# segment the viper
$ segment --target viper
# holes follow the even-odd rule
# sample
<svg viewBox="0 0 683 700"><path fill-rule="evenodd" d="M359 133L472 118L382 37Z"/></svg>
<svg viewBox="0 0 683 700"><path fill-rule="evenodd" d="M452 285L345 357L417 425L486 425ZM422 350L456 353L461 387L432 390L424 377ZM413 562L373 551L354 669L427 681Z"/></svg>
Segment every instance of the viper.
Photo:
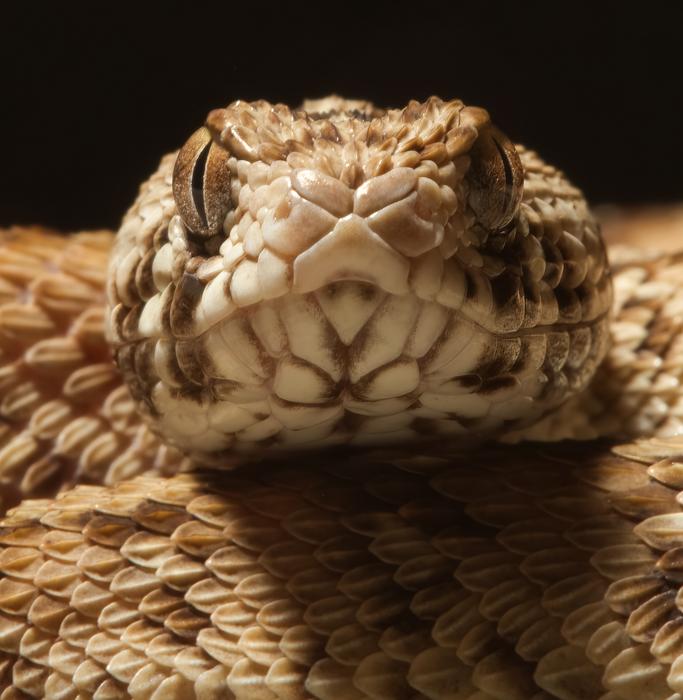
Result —
<svg viewBox="0 0 683 700"><path fill-rule="evenodd" d="M330 97L295 108L258 101L215 110L177 153L165 156L113 236L105 231L60 236L38 228L8 229L0 236L0 478L4 515L0 530L0 698L144 698L517 700L540 699L673 700L683 693L683 517L679 509L681 406L681 254L605 243L581 192L533 152L512 143L483 110L436 98L385 111L365 102Z"/></svg>

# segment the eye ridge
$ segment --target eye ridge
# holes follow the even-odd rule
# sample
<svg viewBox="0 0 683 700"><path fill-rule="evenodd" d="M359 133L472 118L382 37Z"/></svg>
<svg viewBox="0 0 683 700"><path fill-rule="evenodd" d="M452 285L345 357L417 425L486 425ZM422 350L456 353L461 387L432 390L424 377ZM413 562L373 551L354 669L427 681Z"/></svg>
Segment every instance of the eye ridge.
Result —
<svg viewBox="0 0 683 700"><path fill-rule="evenodd" d="M205 206L204 188L206 167L209 151L213 141L208 141L201 151L196 160L191 179L191 188L193 203L204 227L208 227L208 219Z"/></svg>

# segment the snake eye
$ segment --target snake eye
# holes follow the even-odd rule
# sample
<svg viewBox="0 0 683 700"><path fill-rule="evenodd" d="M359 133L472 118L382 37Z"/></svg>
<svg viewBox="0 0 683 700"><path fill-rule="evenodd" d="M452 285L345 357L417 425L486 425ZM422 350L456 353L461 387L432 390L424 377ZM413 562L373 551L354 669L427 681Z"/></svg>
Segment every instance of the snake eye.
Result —
<svg viewBox="0 0 683 700"><path fill-rule="evenodd" d="M470 152L471 164L466 176L469 184L468 203L482 225L491 230L500 230L510 223L518 208L523 192L524 173L522 164L514 145L502 132L492 125L487 125L474 143Z"/></svg>
<svg viewBox="0 0 683 700"><path fill-rule="evenodd" d="M177 208L184 222L193 233L208 237L217 234L221 229L226 215L230 207L230 176L228 166L229 154L225 149L213 142L209 130L203 126L191 136L179 152L173 172L173 193Z"/></svg>

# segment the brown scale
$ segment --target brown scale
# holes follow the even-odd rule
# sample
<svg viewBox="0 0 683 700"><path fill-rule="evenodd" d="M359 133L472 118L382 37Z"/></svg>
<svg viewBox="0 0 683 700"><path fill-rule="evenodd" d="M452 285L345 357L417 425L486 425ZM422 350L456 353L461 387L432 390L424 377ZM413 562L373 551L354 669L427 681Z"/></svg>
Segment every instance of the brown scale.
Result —
<svg viewBox="0 0 683 700"><path fill-rule="evenodd" d="M2 533L2 651L16 660L7 668L7 685L39 698L72 681L72 697L103 697L114 688L120 697L204 697L207 692L243 697L386 698L597 698L610 689L616 698L669 697L679 683L669 670L676 657L676 580L655 550L670 547L673 527L657 518L678 518L675 491L652 481L646 467L594 445L571 447L519 447L513 460L508 449L492 447L473 456L442 449L425 453L369 451L362 460L260 467L242 475L200 473L164 479L144 476L111 489L80 487L55 501L28 503L7 516ZM641 496L647 488L662 490L656 498ZM642 525L633 530L633 506Z"/></svg>
<svg viewBox="0 0 683 700"><path fill-rule="evenodd" d="M590 371L577 371L560 350L545 373L543 389L529 381L504 395L473 391L470 404L421 397L422 384L435 383L425 394L441 388L426 354L412 356L405 347L364 364L358 357L372 355L382 334L373 314L361 319L360 302L349 307L364 323L354 336L337 324L323 322L317 355L300 347L300 327L286 328L286 347L272 349L256 331L257 313L265 310L286 326L287 305L300 293L312 292L317 299L306 313L331 317L336 309L325 305L325 260L343 259L335 286L350 275L344 267L380 255L382 260L357 278L386 296L381 313L407 298L420 301L414 319L405 307L394 327L417 327L418 319L439 312L462 318L468 332L476 325L483 356L466 363L461 374L481 374L482 383L507 381L510 368L488 356L504 341L493 336L558 325L558 333L606 323L603 317L610 303L610 279L598 231L580 193L557 170L541 162L534 153L513 145L493 126L484 110L433 98L401 110L343 109L320 110L312 104L310 113L264 102L237 102L213 112L177 155L165 158L122 223L115 260L116 280L109 289L113 343L142 345L148 380L144 384L126 352L116 357L154 431L208 463L225 452L257 453L260 445L285 447L291 439L325 439L310 413L311 405L327 411L331 440L371 440L372 430L393 431L401 440L461 427L483 434L531 421L586 385ZM271 432L210 425L208 407L214 404L249 412L249 372L256 372L272 407ZM375 420L381 407L367 405L393 385L406 421ZM605 351L599 335L586 335L596 347L584 357L583 367L596 363ZM194 435L183 436L169 424L203 424ZM271 191L286 173L288 189L274 196ZM372 248L360 255L352 235ZM278 374L288 378L290 394L278 384ZM225 343L216 335L223 330L232 335ZM334 355L334 362L321 361L322 354ZM205 406L206 416L189 417ZM459 380L457 364L448 370ZM255 413L243 422L261 420Z"/></svg>
<svg viewBox="0 0 683 700"><path fill-rule="evenodd" d="M111 362L105 337L102 305L107 259L113 238L108 232L76 234L67 238L36 229L12 229L2 233L0 332L0 381L2 385L0 475L3 509L24 498L49 495L76 482L109 483L125 475L138 473L142 464L179 465L180 457L162 447L133 416L130 398Z"/></svg>
<svg viewBox="0 0 683 700"><path fill-rule="evenodd" d="M546 699L677 700L683 691L682 563L683 529L679 492L683 488L682 441L676 436L680 407L680 358L671 311L681 307L679 257L636 256L614 250L617 295L611 349L591 392L553 418L581 436L615 431L640 440L616 447L604 442L491 446L468 454L449 445L308 456L230 474L205 472L162 477L184 466L142 426L106 355L100 308L110 234L79 234L66 238L39 230L4 231L0 243L0 337L2 341L3 499L22 498L0 525L0 698L265 698L487 700Z"/></svg>

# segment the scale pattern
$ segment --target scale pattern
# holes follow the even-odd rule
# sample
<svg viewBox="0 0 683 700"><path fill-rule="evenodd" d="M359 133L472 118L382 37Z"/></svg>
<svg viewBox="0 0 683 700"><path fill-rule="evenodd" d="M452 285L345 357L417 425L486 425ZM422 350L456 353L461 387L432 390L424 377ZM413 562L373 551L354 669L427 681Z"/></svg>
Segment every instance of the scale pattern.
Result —
<svg viewBox="0 0 683 700"><path fill-rule="evenodd" d="M182 460L174 451L163 447L135 415L134 404L112 362L104 334L104 289L107 259L114 239L110 232L80 233L67 238L38 229L17 228L0 232L0 507L2 511L27 496L52 495L57 488L78 482L111 484L147 469L178 469Z"/></svg>
<svg viewBox="0 0 683 700"><path fill-rule="evenodd" d="M615 294L613 317L610 325L611 347L587 391L569 400L566 405L531 428L510 437L543 440L578 439L587 440L608 436L675 436L683 433L683 346L683 292L680 285L683 274L683 256L676 241L681 229L681 219L655 227L647 239L659 240L675 252L658 253L656 249L648 250L615 246L610 248Z"/></svg>
<svg viewBox="0 0 683 700"><path fill-rule="evenodd" d="M235 473L194 473L165 479L149 474L105 488L113 477L104 459L99 469L85 470L78 458L100 434L86 438L69 462L59 451L62 430L41 436L41 455L59 455L64 480L94 482L62 493L56 500L41 497L58 488L60 479L23 481L22 495L37 496L9 512L0 525L0 698L164 698L327 699L536 700L680 700L683 695L680 551L683 543L679 490L683 488L683 440L675 436L680 402L676 314L682 304L680 257L614 252L616 307L611 348L606 359L628 390L619 395L595 389L586 403L613 428L603 406L623 417L623 426L656 435L612 450L602 444L493 447L469 455L442 444L425 449L377 450L312 456ZM12 366L46 398L67 401L67 373L37 374L25 359L45 337L36 280L51 279L60 299L91 269L81 303L67 306L48 337L71 338L87 308L100 319L91 336L104 349L100 307L105 253L113 238L105 233L62 238L38 231L12 230L0 236L1 318L27 319L14 332ZM137 443L141 422L130 413L126 429L115 432L122 454L134 454L141 443L150 450L124 470L132 477L148 457L163 470L183 467L164 454L152 435ZM8 455L23 443L31 419L13 419L3 440ZM78 415L102 417L108 394L98 389ZM82 361L84 367L101 365L106 353Z"/></svg>
<svg viewBox="0 0 683 700"><path fill-rule="evenodd" d="M27 501L9 514L0 531L0 639L3 697L118 698L354 699L507 700L545 699L664 700L683 690L683 624L680 565L683 519L677 499L683 466L674 462L651 468L592 446L558 450L521 447L512 460L508 451L496 448L471 458L440 449L426 455L372 452L358 459L259 468L245 476L196 474L163 479L143 476L110 489L82 485L52 501Z"/></svg>
<svg viewBox="0 0 683 700"><path fill-rule="evenodd" d="M196 234L179 213L172 180L176 153L166 157L122 222L111 267L109 322L116 360L144 418L165 439L197 459L232 466L236 455L312 446L391 443L438 436L487 435L532 422L585 387L607 348L611 282L599 229L579 191L560 172L519 146L525 189L511 224L502 231L484 225L471 204L473 148L491 128L486 111L435 98L369 119L345 112L323 118L263 102L234 104L210 114L206 123L213 134L208 158L221 153L230 184L219 183L230 195L222 229L210 236ZM205 184L205 200L215 191Z"/></svg>

